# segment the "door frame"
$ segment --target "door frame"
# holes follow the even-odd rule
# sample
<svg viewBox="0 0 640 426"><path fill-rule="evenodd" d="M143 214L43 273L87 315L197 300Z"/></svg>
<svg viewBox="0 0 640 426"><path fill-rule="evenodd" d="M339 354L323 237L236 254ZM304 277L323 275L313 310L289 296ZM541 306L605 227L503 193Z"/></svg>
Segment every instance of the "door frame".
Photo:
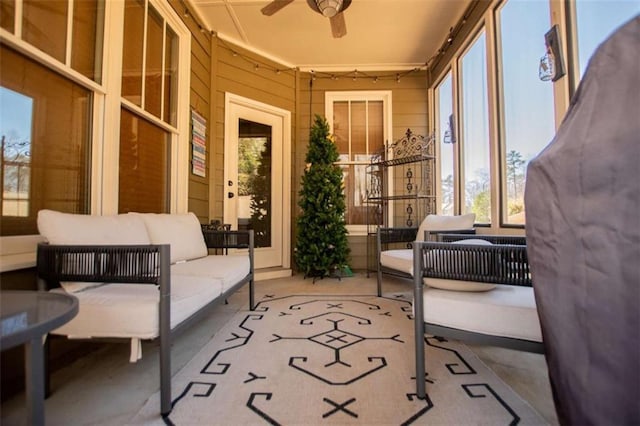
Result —
<svg viewBox="0 0 640 426"><path fill-rule="evenodd" d="M224 171L223 210L226 202L226 183L230 169L227 148L231 145L230 136L233 132L230 126L238 124L232 122L232 110L234 106L238 106L273 115L282 121L282 141L272 140L272 144L282 142L282 158L273 158L273 167L281 166L282 174L282 221L281 225L282 233L282 268L290 270L291 264L291 168L291 123L291 112L287 110L228 92L225 93L224 147L225 145Z"/></svg>

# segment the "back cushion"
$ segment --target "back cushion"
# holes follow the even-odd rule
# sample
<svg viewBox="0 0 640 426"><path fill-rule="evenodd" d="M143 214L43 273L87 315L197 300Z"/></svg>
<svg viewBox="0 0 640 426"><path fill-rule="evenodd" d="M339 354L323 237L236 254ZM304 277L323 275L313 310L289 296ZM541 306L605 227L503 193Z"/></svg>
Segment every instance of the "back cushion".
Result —
<svg viewBox="0 0 640 426"><path fill-rule="evenodd" d="M429 214L423 221L420 226L416 237L416 241L423 241L425 231L452 231L472 229L475 221L475 213L469 213L467 214L454 216Z"/></svg>
<svg viewBox="0 0 640 426"><path fill-rule="evenodd" d="M50 244L57 245L123 245L150 244L151 242L144 223L141 218L134 215L117 215L101 216L65 213L49 210L41 210L38 212L37 223L39 232Z"/></svg>
<svg viewBox="0 0 640 426"><path fill-rule="evenodd" d="M41 210L38 212L37 223L39 232L51 245L145 245L151 243L144 223L140 217L129 215L113 215L103 216L63 213L50 210ZM100 282L60 282L61 286L68 292L73 293L86 290L103 284ZM63 273L67 264L75 273L90 273L94 265L92 260L88 265L89 270L84 270L73 260L63 258Z"/></svg>
<svg viewBox="0 0 640 426"><path fill-rule="evenodd" d="M203 257L208 255L208 250L206 246L199 221L193 213L181 214L177 214L129 213L130 216L142 218L145 224L152 244L170 244L171 248L171 263Z"/></svg>

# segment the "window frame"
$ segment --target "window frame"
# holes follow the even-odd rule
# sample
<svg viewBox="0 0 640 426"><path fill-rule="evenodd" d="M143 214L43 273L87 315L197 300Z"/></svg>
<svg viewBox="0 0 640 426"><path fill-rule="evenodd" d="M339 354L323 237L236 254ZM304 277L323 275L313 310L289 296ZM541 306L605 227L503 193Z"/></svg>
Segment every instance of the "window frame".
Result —
<svg viewBox="0 0 640 426"><path fill-rule="evenodd" d="M442 187L442 162L441 147L442 141L440 140L441 130L439 123L441 123L440 98L438 94L442 93L440 89L446 79L449 78L451 82L451 99L454 129L451 130L455 133L456 141L453 145L452 150L453 181L452 210L454 215L460 214L459 207L460 203L459 184L458 185L459 177L456 172L459 167L459 134L457 114L458 102L457 96L458 88L454 81L455 70L457 70L457 64L450 64L443 72L440 78L434 81L432 87L428 89L428 99L432 106L432 124L433 132L436 136L436 160L435 164L436 168L436 208L438 214L443 214L442 207L443 200Z"/></svg>
<svg viewBox="0 0 640 426"><path fill-rule="evenodd" d="M380 90L376 91L325 91L325 116L329 126L330 133L333 134L333 106L335 102L355 102L382 101L383 107L383 130L384 144L385 149L393 139L392 118L392 91L388 90ZM347 225L347 231L350 236L362 236L367 235L368 229L368 224L360 225ZM357 161L341 162L339 161L334 164L345 165L367 165L371 162L355 162ZM391 211L389 206L387 216L391 218ZM388 176L388 181L393 182L392 177ZM393 226L390 222L389 226Z"/></svg>
<svg viewBox="0 0 640 426"><path fill-rule="evenodd" d="M118 206L120 107L125 108L163 128L171 133L170 148L171 155L170 164L169 212L174 213L186 213L188 208L189 161L190 70L191 32L167 0L143 0L146 9L150 3L169 25L177 38L177 55L178 66L176 74L176 126L171 125L132 104L123 102L121 95L124 1L103 0L104 32L100 68L101 82L97 83L71 67L71 31L67 31L68 35L64 62L57 60L22 39L22 0L16 0L15 22L13 32L0 27L0 42L62 76L92 92L92 111L89 128L91 157L89 166L91 173L89 210L91 214L100 215L117 214ZM43 239L38 235L0 236L0 272L22 269L35 266L36 244ZM68 0L68 5L73 6L73 0ZM73 18L68 16L68 23Z"/></svg>
<svg viewBox="0 0 640 426"><path fill-rule="evenodd" d="M509 0L493 0L479 18L474 22L452 54L429 82L428 97L432 112L437 108L435 90L446 77L447 73L451 72L453 80L453 105L455 125L458 132L458 141L460 145L455 149L457 158L454 164L454 214L460 214L462 209L464 182L464 173L462 163L464 145L461 133L462 120L460 108L460 83L459 60L476 39L480 31L484 28L486 39L487 60L489 129L491 204L491 224L476 224L477 227L486 228L487 232L502 233L518 233L523 232L525 225L503 223L503 199L506 195L502 181L504 177L503 166L505 148L502 135L504 131L500 117L499 99L500 91L498 73L503 73L499 61L499 38L495 16L496 10ZM571 30L567 16L570 6L565 3L549 0L550 8L549 28L556 24L560 27L562 47L568 69L567 75L570 76L575 62L571 56L567 55L567 32ZM553 83L555 117L554 126L558 128L569 105L570 94L570 86L578 86L569 78L562 78ZM430 117L429 126L432 131L438 128L434 112ZM436 180L440 193L440 157L438 155ZM541 56L544 52L544 34L541 34Z"/></svg>

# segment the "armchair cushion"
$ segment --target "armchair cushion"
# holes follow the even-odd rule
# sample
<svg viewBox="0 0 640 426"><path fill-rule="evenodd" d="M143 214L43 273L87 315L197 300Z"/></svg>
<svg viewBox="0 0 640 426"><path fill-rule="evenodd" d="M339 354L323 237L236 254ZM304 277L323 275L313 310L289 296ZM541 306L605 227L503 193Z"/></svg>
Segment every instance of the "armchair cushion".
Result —
<svg viewBox="0 0 640 426"><path fill-rule="evenodd" d="M542 338L533 289L532 287L504 285L498 284L493 291L480 293L453 292L432 288L423 289L424 315L424 322L489 335L521 339L538 342L542 342Z"/></svg>
<svg viewBox="0 0 640 426"><path fill-rule="evenodd" d="M464 230L473 228L475 220L475 213L467 213L469 214L450 216L452 215L440 215L430 214L425 217L418 229L418 232L416 236L416 241L423 241L424 239L425 231L451 231Z"/></svg>
<svg viewBox="0 0 640 426"><path fill-rule="evenodd" d="M497 284L472 281L424 277L424 284L430 287L446 290L459 291L468 291L473 292L493 290ZM413 253L412 249L398 249L383 251L380 256L380 263L385 267L413 276ZM445 256L448 258L443 267L446 271L446 264L449 260L461 255L468 258L460 260L468 263L479 260L484 261L484 259L475 259L474 254L441 251L436 249L429 252L426 257L425 262L425 266L427 270L434 267L435 260L437 256ZM489 241L478 239L469 239L450 243L453 244L464 244L491 245ZM477 267L488 269L488 265L474 265ZM463 269L457 268L457 272L467 272Z"/></svg>

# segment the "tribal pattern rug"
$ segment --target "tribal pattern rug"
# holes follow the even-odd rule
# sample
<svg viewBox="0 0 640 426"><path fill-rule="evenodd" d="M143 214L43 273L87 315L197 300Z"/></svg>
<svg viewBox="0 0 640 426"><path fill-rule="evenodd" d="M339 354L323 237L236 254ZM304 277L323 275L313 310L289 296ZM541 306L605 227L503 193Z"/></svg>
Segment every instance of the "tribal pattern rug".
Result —
<svg viewBox="0 0 640 426"><path fill-rule="evenodd" d="M449 424L453 425L472 424L545 424L543 418L490 370L463 344L425 336L427 367L427 399L416 399L412 310L410 302L399 295L395 298L355 295L267 295L259 303L256 311L240 311L173 379L173 411L164 419L159 416L159 394L154 395L132 420L131 424L220 425L238 425L261 424L284 425L359 424L368 425Z"/></svg>

